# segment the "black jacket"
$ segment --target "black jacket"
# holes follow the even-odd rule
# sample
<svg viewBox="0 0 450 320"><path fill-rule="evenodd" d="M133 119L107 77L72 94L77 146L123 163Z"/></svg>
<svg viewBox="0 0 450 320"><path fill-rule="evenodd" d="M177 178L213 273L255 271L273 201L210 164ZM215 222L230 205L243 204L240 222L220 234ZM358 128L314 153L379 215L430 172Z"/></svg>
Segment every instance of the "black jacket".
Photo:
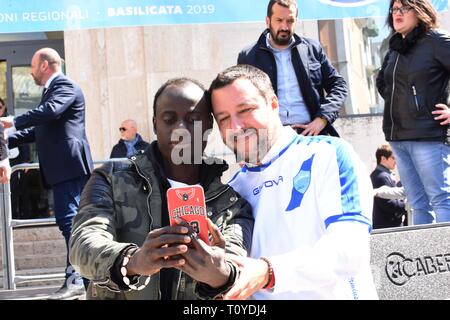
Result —
<svg viewBox="0 0 450 320"><path fill-rule="evenodd" d="M300 88L306 105L312 119L316 117L324 117L328 123L321 134L329 134L334 136L338 135L332 124L335 121L347 95L347 86L343 77L339 75L326 56L321 46L318 42L311 39L300 37L294 33L295 44L292 48L292 60ZM266 37L269 30L266 29L255 44L241 51L238 57L238 64L248 64L257 67L267 73L272 83L275 93L277 93L277 70L276 61L273 53L267 46L266 41Z"/></svg>
<svg viewBox="0 0 450 320"><path fill-rule="evenodd" d="M396 227L401 226L402 218L406 213L404 200L389 200L376 197L374 198L373 215L373 229L381 228ZM391 187L400 186L392 179L390 170L379 164L376 169L370 175L373 187L377 188L385 185Z"/></svg>
<svg viewBox="0 0 450 320"><path fill-rule="evenodd" d="M96 169L86 185L81 196L79 211L75 217L70 244L70 259L73 264L79 266L81 274L92 281L87 295L88 299L161 299L166 292L162 292L161 272L152 275L149 285L143 291L126 291L121 276L115 272L121 252L131 244L142 245L151 230L169 224L165 193L170 186L161 166L161 156L155 140L146 150L122 162L110 162ZM242 198L228 185L224 185L220 179L222 172L229 167L225 164L216 164L210 158L206 163L214 163L210 165L204 163L200 171L200 183L204 189L208 217L219 227L226 241L226 252L246 257L251 248L252 234L254 221L250 206L246 200ZM172 299L194 299L198 296L206 298L220 294L201 285L197 286L193 279L175 269L162 269L174 271L168 275L171 288L165 287L166 291L170 291Z"/></svg>
<svg viewBox="0 0 450 320"><path fill-rule="evenodd" d="M117 144L113 146L110 156L110 158L126 158L127 156L127 148L123 139L120 139L118 143ZM149 143L148 143L142 139L142 138L138 133L137 136L137 141L134 147L136 151L145 150L149 145Z"/></svg>
<svg viewBox="0 0 450 320"><path fill-rule="evenodd" d="M434 118L431 112L436 109L434 104L441 103L448 104L449 92L448 88L450 73L450 36L433 29L423 34L411 31L403 41L399 34L395 34L390 42L390 49L387 53L377 78L377 87L385 102L383 121L383 130L387 141L412 140L444 140L448 126L442 126Z"/></svg>

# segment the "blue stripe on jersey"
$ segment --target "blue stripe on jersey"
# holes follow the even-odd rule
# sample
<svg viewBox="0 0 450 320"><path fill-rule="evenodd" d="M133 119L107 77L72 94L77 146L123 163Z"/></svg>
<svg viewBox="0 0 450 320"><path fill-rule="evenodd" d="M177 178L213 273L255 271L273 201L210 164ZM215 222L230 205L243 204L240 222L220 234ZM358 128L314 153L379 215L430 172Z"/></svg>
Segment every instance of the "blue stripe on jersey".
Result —
<svg viewBox="0 0 450 320"><path fill-rule="evenodd" d="M353 164L350 151L347 143L338 138L325 136L318 136L306 141L308 145L312 143L325 142L333 146L336 151L336 157L338 165L341 190L341 198L342 214L340 215L329 217L325 222L326 228L330 224L336 222L349 220L358 221L369 225L371 231L372 226L370 220L363 216L361 207L357 176Z"/></svg>
<svg viewBox="0 0 450 320"><path fill-rule="evenodd" d="M241 173L245 173L247 171L247 167L245 165L240 169L242 170L237 171L233 177L229 180L227 184L229 184L236 179L237 176Z"/></svg>
<svg viewBox="0 0 450 320"><path fill-rule="evenodd" d="M286 151L292 144L298 140L298 136L296 136L289 144L278 153L278 155L277 155L267 163L260 166L254 167L250 167L244 166L242 170L244 172L245 169L252 172L260 172L267 168L286 152Z"/></svg>
<svg viewBox="0 0 450 320"><path fill-rule="evenodd" d="M373 231L372 230L372 225L369 219L360 214L346 214L344 215L338 215L332 216L327 218L324 223L326 228L332 223L340 222L345 221L354 221L369 225L369 232Z"/></svg>
<svg viewBox="0 0 450 320"><path fill-rule="evenodd" d="M300 206L304 195L308 188L310 184L311 180L311 169L313 161L315 154L313 154L310 158L304 161L298 173L293 179L293 185L290 203L289 204L285 211L291 211Z"/></svg>
<svg viewBox="0 0 450 320"><path fill-rule="evenodd" d="M233 177L232 176L231 180L229 180L227 184L233 183L231 182L234 181L239 174L240 173L242 172L242 168L241 170L237 171Z"/></svg>
<svg viewBox="0 0 450 320"><path fill-rule="evenodd" d="M358 185L358 181L353 164L350 151L346 144L341 139L334 139L329 141L336 147L336 155L339 169L339 173L341 189L341 203L344 216L345 214L361 214L362 210L360 202L360 198Z"/></svg>

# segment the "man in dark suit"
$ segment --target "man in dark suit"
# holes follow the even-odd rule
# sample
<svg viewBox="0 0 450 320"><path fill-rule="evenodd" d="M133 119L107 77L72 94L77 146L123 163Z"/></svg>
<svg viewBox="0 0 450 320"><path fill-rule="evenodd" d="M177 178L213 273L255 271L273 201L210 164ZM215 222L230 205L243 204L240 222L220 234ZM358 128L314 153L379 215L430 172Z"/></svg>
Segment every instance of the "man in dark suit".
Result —
<svg viewBox="0 0 450 320"><path fill-rule="evenodd" d="M268 3L266 22L267 28L262 34L256 43L240 52L237 64L248 64L256 67L268 74L279 101L280 108L279 112L283 125L290 125L300 133L304 135L312 135L325 134L339 136L332 124L336 119L347 95L347 86L345 80L339 75L326 56L319 42L301 37L294 33L298 14L298 8L295 0L272 0Z"/></svg>
<svg viewBox="0 0 450 320"><path fill-rule="evenodd" d="M381 228L396 227L406 224L404 220L406 216L405 204L403 200L399 199L385 199L375 196L373 210L373 229ZM382 145L376 150L377 167L370 175L373 187L378 188L382 186L397 187L402 186L394 178L392 170L395 170L396 162L392 150L389 145Z"/></svg>
<svg viewBox="0 0 450 320"><path fill-rule="evenodd" d="M61 59L58 53L50 48L43 48L36 52L31 60L32 75L37 85L45 86L40 104L34 109L20 116L1 118L0 121L4 124L5 128L14 127L19 130L9 137L9 148L15 147L23 143L36 142L41 174L45 182L52 187L54 198L54 208L56 221L65 239L67 248L71 232L73 218L77 213L81 192L91 173L93 166L90 150L85 131L85 101L81 89L61 72ZM66 299L78 297L84 293L82 280L67 259L66 280L63 286L49 299Z"/></svg>
<svg viewBox="0 0 450 320"><path fill-rule="evenodd" d="M4 131L4 127L0 122L0 183L5 183L9 181L11 173L11 170L8 157L8 151L5 134Z"/></svg>

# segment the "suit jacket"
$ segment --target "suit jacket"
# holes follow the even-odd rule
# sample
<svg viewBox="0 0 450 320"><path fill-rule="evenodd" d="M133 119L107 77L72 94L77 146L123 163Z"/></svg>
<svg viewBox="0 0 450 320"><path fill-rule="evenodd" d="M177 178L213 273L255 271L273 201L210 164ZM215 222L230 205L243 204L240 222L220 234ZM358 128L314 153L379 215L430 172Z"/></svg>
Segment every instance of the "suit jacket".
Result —
<svg viewBox="0 0 450 320"><path fill-rule="evenodd" d="M5 137L4 136L4 131L5 131L4 127L0 122L0 161L4 160L8 158L8 150Z"/></svg>
<svg viewBox="0 0 450 320"><path fill-rule="evenodd" d="M374 198L373 215L373 228L375 229L379 228L396 227L401 226L402 220L402 216L406 214L405 205L404 200L389 200L376 197ZM394 187L399 186L392 177L390 170L379 164L376 169L370 175L374 189L386 185L390 187Z"/></svg>
<svg viewBox="0 0 450 320"><path fill-rule="evenodd" d="M328 123L321 133L335 136L339 136L332 124L338 116L338 114L347 96L347 85L343 77L339 75L326 56L321 46L318 42L311 39L300 37L294 33L295 44L291 47L292 53L292 61L298 82L307 108L312 119L318 117L322 117L326 119ZM238 57L237 64L248 64L256 67L268 74L276 94L277 92L277 70L276 61L273 52L267 47L266 38L269 29L266 29L255 44L241 51Z"/></svg>
<svg viewBox="0 0 450 320"><path fill-rule="evenodd" d="M53 185L90 174L93 168L93 163L85 129L85 103L84 96L80 88L71 80L61 73L51 83L41 100L40 105L24 114L14 118L15 126L18 131L9 137L9 148L15 147L23 143L36 142L41 173L46 183Z"/></svg>

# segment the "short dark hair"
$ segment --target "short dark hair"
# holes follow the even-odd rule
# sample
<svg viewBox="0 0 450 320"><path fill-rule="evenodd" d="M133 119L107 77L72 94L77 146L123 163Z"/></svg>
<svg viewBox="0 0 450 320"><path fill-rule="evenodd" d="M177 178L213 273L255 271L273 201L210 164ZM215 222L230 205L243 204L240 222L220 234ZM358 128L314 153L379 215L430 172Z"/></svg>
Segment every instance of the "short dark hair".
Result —
<svg viewBox="0 0 450 320"><path fill-rule="evenodd" d="M386 159L392 156L393 152L390 146L385 144L383 144L378 147L376 151L376 156L377 164L380 164L381 160L381 157L385 157Z"/></svg>
<svg viewBox="0 0 450 320"><path fill-rule="evenodd" d="M273 14L272 9L272 7L276 4L286 8L290 8L290 6L294 6L296 9L296 16L298 16L298 10L297 1L295 0L270 0L267 7L267 17L271 18L272 14Z"/></svg>
<svg viewBox="0 0 450 320"><path fill-rule="evenodd" d="M222 72L218 74L216 78L212 82L208 91L210 97L214 90L222 88L232 83L236 80L241 78L249 80L257 89L262 97L263 97L267 100L268 99L275 94L273 87L271 83L270 79L266 73L255 67L248 65L242 64L227 68L227 69Z"/></svg>
<svg viewBox="0 0 450 320"><path fill-rule="evenodd" d="M196 85L202 90L206 93L206 89L203 84L198 81L197 80L185 77L180 77L178 78L174 78L167 81L159 88L154 97L153 106L153 116L157 115L156 114L156 110L158 99L167 87L172 85L181 87L189 83ZM207 109L211 110L210 105Z"/></svg>
<svg viewBox="0 0 450 320"><path fill-rule="evenodd" d="M395 2L398 1L403 5L401 6L407 6L411 7L414 11L416 15L419 20L419 24L427 31L433 29L437 27L437 13L431 3L427 0L390 0L389 11L386 21L390 28L395 31L393 24L393 18L390 10Z"/></svg>

